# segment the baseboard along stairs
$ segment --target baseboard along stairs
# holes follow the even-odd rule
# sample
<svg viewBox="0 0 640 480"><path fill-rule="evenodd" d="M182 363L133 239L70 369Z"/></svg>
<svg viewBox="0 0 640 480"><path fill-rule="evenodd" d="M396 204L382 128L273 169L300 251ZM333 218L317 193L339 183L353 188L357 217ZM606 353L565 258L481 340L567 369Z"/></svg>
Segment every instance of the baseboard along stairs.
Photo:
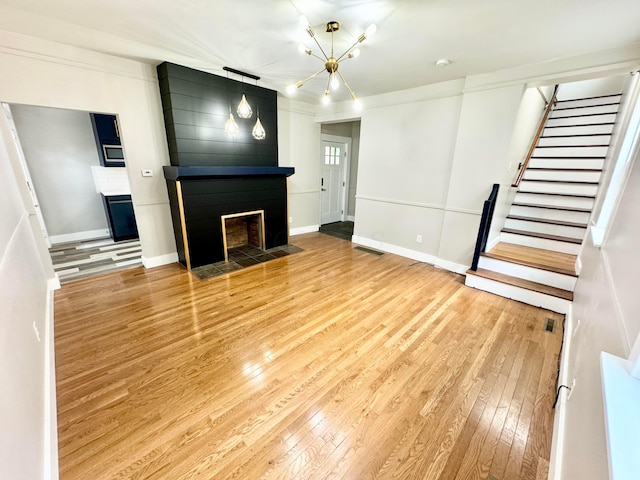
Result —
<svg viewBox="0 0 640 480"><path fill-rule="evenodd" d="M573 299L573 291L577 280L576 259L586 234L620 101L620 93L598 97L557 101L546 122L523 176L496 246L480 255L477 271L467 270L466 285L560 313L567 313Z"/></svg>

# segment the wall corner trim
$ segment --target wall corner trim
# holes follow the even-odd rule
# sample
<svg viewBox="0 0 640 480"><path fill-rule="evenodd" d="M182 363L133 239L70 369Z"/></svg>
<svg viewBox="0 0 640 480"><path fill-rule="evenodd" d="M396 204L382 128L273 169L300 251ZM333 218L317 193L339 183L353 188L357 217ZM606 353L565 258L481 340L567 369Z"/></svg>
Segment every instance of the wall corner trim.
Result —
<svg viewBox="0 0 640 480"><path fill-rule="evenodd" d="M319 231L319 225L310 225L308 226L298 227L290 229L290 236L293 236L302 234L315 232Z"/></svg>
<svg viewBox="0 0 640 480"><path fill-rule="evenodd" d="M177 252L168 254L151 257L142 256L142 262L145 268L147 269L178 262L179 261Z"/></svg>

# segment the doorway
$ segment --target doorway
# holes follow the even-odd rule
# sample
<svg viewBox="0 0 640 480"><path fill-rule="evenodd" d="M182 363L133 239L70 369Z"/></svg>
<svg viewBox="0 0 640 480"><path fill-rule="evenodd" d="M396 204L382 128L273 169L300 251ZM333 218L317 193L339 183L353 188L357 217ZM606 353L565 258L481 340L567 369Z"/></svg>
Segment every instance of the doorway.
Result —
<svg viewBox="0 0 640 480"><path fill-rule="evenodd" d="M113 229L114 221L112 200L127 200L134 221L127 171L124 167L114 168L104 168L92 123L92 115L88 112L66 109L3 103L3 112L7 118L43 235L47 243L55 271L61 282L131 266L141 264L141 247L136 235L125 237ZM122 239L128 242L117 242Z"/></svg>

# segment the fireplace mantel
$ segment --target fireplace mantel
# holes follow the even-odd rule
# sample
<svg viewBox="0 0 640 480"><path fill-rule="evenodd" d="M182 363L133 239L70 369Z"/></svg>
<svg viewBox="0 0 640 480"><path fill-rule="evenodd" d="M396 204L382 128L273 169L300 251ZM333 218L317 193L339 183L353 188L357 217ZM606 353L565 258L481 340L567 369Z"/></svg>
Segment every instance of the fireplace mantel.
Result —
<svg viewBox="0 0 640 480"><path fill-rule="evenodd" d="M163 166L165 179L174 181L185 179L210 178L230 177L269 176L282 176L287 177L294 174L294 167L253 166Z"/></svg>

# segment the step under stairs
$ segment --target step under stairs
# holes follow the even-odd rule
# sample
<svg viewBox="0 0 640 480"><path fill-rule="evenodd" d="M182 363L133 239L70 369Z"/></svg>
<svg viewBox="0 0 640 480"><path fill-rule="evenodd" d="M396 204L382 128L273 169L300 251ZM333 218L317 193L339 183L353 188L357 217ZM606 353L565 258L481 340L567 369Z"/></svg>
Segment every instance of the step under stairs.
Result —
<svg viewBox="0 0 640 480"><path fill-rule="evenodd" d="M482 253L476 271L468 270L465 283L469 286L561 313L568 313L577 279L575 263L586 234L620 101L621 94L558 101L551 112L519 186L499 238L499 243L488 252Z"/></svg>

